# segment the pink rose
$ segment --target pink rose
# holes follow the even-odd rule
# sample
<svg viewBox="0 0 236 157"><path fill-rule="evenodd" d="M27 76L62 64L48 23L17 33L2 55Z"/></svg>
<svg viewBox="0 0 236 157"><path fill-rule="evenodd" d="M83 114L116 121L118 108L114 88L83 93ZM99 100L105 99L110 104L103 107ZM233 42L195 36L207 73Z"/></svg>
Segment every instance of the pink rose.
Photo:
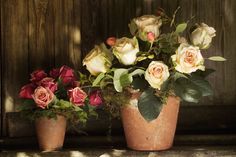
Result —
<svg viewBox="0 0 236 157"><path fill-rule="evenodd" d="M47 77L43 78L39 83L39 85L45 87L43 88L48 88L49 89L54 93L57 89L57 83L55 83L53 78Z"/></svg>
<svg viewBox="0 0 236 157"><path fill-rule="evenodd" d="M69 67L64 65L64 67L63 65L60 69L60 76L59 76L63 83L66 84L73 83L71 82L75 81L74 73L73 69L72 69Z"/></svg>
<svg viewBox="0 0 236 157"><path fill-rule="evenodd" d="M47 106L48 106L48 104L52 102L54 98L54 93L53 95L52 91L47 88L45 88L41 86L40 86L36 88L33 95L32 96L37 106L43 109Z"/></svg>
<svg viewBox="0 0 236 157"><path fill-rule="evenodd" d="M70 101L71 102L77 106L83 106L86 98L87 96L87 95L81 88L77 87L75 88L74 88L68 91L68 93Z"/></svg>
<svg viewBox="0 0 236 157"><path fill-rule="evenodd" d="M94 90L96 91L91 92L89 96L89 99L90 105L94 106L98 106L102 104L103 103L101 93L102 92L98 90Z"/></svg>
<svg viewBox="0 0 236 157"><path fill-rule="evenodd" d="M52 69L49 73L51 77L55 79L59 77L60 73L60 68L56 68Z"/></svg>
<svg viewBox="0 0 236 157"><path fill-rule="evenodd" d="M34 91L35 87L33 83L29 83L31 84L28 84L22 87L20 91L19 96L21 98L32 99L32 95Z"/></svg>
<svg viewBox="0 0 236 157"><path fill-rule="evenodd" d="M149 42L153 42L155 39L155 34L151 32L148 32L147 34L147 38Z"/></svg>
<svg viewBox="0 0 236 157"><path fill-rule="evenodd" d="M106 41L106 43L110 46L114 46L116 42L116 38L114 37L109 37Z"/></svg>
<svg viewBox="0 0 236 157"><path fill-rule="evenodd" d="M36 83L46 77L48 75L42 70L36 70L32 72L31 75L31 79L30 80L35 83Z"/></svg>

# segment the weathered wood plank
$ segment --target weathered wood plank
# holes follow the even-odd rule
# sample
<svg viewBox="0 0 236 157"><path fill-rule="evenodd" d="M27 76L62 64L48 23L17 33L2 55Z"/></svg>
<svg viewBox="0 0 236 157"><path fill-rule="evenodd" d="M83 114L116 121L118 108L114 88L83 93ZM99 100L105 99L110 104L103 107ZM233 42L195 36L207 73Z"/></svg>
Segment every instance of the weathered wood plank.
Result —
<svg viewBox="0 0 236 157"><path fill-rule="evenodd" d="M224 90L223 92L221 88L221 94L223 100L223 104L228 104L235 105L236 99L236 52L235 54L236 46L235 42L236 40L236 21L235 23L236 15L236 2L233 0L224 0L223 3L224 4L223 11L221 16L225 18L224 19L222 26L223 34L221 40L222 47L222 51L223 55L227 58L227 61L223 64L224 66L224 78L223 82L218 82L221 83L223 87L224 85Z"/></svg>
<svg viewBox="0 0 236 157"><path fill-rule="evenodd" d="M2 127L3 129L2 122L2 114L3 116L2 111L2 87L3 89L2 82L2 76L3 78L2 73L2 63L3 57L2 52L3 54L2 47L2 6L1 8L2 4L2 0L0 0L0 62L1 60L0 67L0 138L2 135Z"/></svg>
<svg viewBox="0 0 236 157"><path fill-rule="evenodd" d="M3 109L4 113L14 111L16 106L19 105L18 101L18 91L21 85L22 85L26 82L28 75L28 14L26 9L28 5L27 0L17 1L19 0L10 0L6 1L2 1L1 8L2 6L2 14L1 18L2 24L2 47L3 59L1 63L4 77L2 82L4 86L2 89L3 93L2 92L3 100ZM3 134L6 135L5 125L6 123L5 115L3 115Z"/></svg>
<svg viewBox="0 0 236 157"><path fill-rule="evenodd" d="M84 58L87 53L94 47L94 44L98 44L102 41L99 35L99 25L98 27L100 17L99 16L98 11L99 13L99 1L101 0L85 0L87 1L82 0L81 3L81 14L82 12L81 18L82 24L81 28L82 32L81 31L82 43L81 48L82 52L81 57Z"/></svg>
<svg viewBox="0 0 236 157"><path fill-rule="evenodd" d="M48 69L53 66L54 66L54 38L53 33L54 35L53 25L54 27L53 20L53 14L52 1L44 0L28 0L29 6L28 4L29 20L29 70L32 71L38 68L47 69Z"/></svg>
<svg viewBox="0 0 236 157"><path fill-rule="evenodd" d="M55 17L54 15L55 21L55 57L56 65L59 66L63 65L64 64L71 66L70 61L70 52L73 52L73 40L70 39L71 27L71 26L73 19L73 0L63 0L59 1L55 0L53 3L54 5L54 9Z"/></svg>
<svg viewBox="0 0 236 157"><path fill-rule="evenodd" d="M69 39L69 51L70 61L73 65L73 66L76 70L80 70L82 66L81 51L81 40L82 42L81 33L81 0L73 0L73 7L71 19Z"/></svg>

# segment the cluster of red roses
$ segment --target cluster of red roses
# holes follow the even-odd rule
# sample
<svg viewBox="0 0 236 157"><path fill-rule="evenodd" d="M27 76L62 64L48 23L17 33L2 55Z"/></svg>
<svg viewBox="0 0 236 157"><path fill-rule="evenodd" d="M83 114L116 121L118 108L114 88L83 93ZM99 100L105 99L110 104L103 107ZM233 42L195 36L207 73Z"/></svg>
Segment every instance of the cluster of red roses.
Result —
<svg viewBox="0 0 236 157"><path fill-rule="evenodd" d="M49 72L49 76L44 70L38 70L34 71L31 75L30 83L23 86L20 91L19 96L20 98L27 99L33 99L36 105L41 108L44 109L51 103L54 101L57 94L56 93L62 88L66 89L67 93L67 99L72 103L77 106L83 106L87 97L89 98L89 104L93 106L98 106L102 104L102 100L101 93L99 90L95 90L91 92L87 95L87 93L81 89L79 81L77 81L75 76L74 74L74 70L67 66L61 66L63 67L53 69ZM58 86L59 82L63 85L62 86ZM62 99L64 98L57 97L57 99Z"/></svg>

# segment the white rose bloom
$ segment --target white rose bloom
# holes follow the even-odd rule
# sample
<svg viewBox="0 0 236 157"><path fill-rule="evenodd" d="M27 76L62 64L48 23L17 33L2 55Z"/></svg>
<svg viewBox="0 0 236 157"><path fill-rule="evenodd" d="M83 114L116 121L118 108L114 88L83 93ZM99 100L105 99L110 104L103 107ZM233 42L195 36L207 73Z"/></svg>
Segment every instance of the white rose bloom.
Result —
<svg viewBox="0 0 236 157"><path fill-rule="evenodd" d="M113 52L115 56L116 56L120 63L124 64L125 65L131 65L135 63L137 56L136 56L139 51L139 47L137 39L135 37L130 39L131 38L122 37L124 38L117 39L115 45L113 47Z"/></svg>
<svg viewBox="0 0 236 157"><path fill-rule="evenodd" d="M149 65L145 73L145 78L151 86L152 87L160 90L161 88L161 84L162 86L163 82L167 80L170 74L169 75L169 71L168 66L163 63L164 62L158 61L152 61Z"/></svg>
<svg viewBox="0 0 236 157"><path fill-rule="evenodd" d="M96 76L97 75L102 72L104 73L108 71L112 64L112 60L113 58L111 53L109 56L109 52L105 52L105 50L102 50L102 48L98 46L95 46L95 48L91 50L87 56L85 57L83 61L83 65L86 65L86 68L91 74Z"/></svg>
<svg viewBox="0 0 236 157"><path fill-rule="evenodd" d="M212 27L210 27L204 23L202 23L191 33L190 38L190 39L193 44L194 45L200 47L202 49L207 49L210 45L212 41L212 38L216 36L216 30Z"/></svg>
<svg viewBox="0 0 236 157"><path fill-rule="evenodd" d="M178 48L176 51L176 54L171 56L172 60L173 64L174 62L175 68L176 70L182 73L186 73L188 74L194 72L199 69L200 70L204 71L205 70L205 66L202 64L204 64L204 60L199 49L199 47L195 47L187 44L186 43L182 43Z"/></svg>
<svg viewBox="0 0 236 157"><path fill-rule="evenodd" d="M137 18L134 18L132 22L134 22L135 23L137 28L136 29L138 37L144 41L145 41L149 40L147 38L147 34L150 32L152 32L154 35L156 39L160 34L160 28L162 24L162 21L160 16L149 15L145 15ZM134 34L132 35L135 35L134 32L130 32Z"/></svg>

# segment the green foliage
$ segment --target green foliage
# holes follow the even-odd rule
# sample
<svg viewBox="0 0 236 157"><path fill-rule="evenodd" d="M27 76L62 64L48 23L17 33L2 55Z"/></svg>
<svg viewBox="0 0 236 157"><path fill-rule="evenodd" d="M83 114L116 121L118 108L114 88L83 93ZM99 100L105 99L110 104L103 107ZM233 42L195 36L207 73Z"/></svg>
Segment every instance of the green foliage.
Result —
<svg viewBox="0 0 236 157"><path fill-rule="evenodd" d="M138 108L141 114L147 121L151 121L157 118L160 113L160 112L162 108L162 102L160 98L155 95L155 90L150 88L146 90L141 94L141 95L138 101Z"/></svg>
<svg viewBox="0 0 236 157"><path fill-rule="evenodd" d="M226 61L226 59L220 56L211 56L213 57L209 57L208 59L214 61Z"/></svg>
<svg viewBox="0 0 236 157"><path fill-rule="evenodd" d="M182 23L178 25L177 26L175 32L176 33L182 33L187 27L187 23Z"/></svg>

